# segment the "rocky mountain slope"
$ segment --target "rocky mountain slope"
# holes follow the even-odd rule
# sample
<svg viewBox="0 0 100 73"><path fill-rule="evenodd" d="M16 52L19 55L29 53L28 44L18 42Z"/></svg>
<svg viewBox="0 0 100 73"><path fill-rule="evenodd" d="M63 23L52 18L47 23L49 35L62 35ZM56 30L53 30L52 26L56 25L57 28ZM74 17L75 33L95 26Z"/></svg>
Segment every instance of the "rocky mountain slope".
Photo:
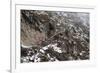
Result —
<svg viewBox="0 0 100 73"><path fill-rule="evenodd" d="M89 49L90 37L89 32L90 28L89 27L89 13L76 12L72 12L54 11L48 11L30 10L21 10L21 45L21 63L38 62L45 62L52 61L50 62L57 61L61 61L78 60L88 60L90 58L89 55Z"/></svg>

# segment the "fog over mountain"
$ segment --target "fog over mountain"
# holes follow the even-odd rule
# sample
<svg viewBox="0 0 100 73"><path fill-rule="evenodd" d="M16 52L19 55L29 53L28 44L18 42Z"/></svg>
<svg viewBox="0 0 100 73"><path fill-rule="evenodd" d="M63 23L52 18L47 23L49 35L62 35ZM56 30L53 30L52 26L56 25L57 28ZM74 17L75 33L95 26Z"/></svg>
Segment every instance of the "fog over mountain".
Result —
<svg viewBox="0 0 100 73"><path fill-rule="evenodd" d="M89 56L90 52L89 54L90 48L89 50L90 38L90 32L89 13L81 12L73 12L55 11L48 11L30 10L21 10L20 14L21 18L21 53L21 63L39 62L45 62L62 61L80 60L89 60L90 57Z"/></svg>

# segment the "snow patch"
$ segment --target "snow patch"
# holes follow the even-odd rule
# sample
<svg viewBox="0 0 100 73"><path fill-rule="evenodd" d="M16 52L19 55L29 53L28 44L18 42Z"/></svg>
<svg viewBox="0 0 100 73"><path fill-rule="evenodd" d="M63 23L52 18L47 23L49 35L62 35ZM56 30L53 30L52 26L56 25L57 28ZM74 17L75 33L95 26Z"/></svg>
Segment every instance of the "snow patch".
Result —
<svg viewBox="0 0 100 73"><path fill-rule="evenodd" d="M53 44L50 44L44 47L39 51L44 52L43 50L46 50L50 47L52 47L54 51L59 52L57 53L62 53L62 51L60 47L57 47L57 43Z"/></svg>

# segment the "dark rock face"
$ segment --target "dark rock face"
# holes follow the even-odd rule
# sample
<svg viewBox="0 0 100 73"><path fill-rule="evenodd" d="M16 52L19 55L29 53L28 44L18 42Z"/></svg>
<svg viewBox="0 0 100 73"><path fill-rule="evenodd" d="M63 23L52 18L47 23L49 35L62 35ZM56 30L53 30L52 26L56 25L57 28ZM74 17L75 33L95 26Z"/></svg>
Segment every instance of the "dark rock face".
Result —
<svg viewBox="0 0 100 73"><path fill-rule="evenodd" d="M90 52L89 54L90 49L89 48L90 41L89 28L90 30L89 23L89 13L71 12L52 11L48 11L30 10L21 10L21 63L28 62L26 63L33 62L45 62L62 61L79 60L88 60L90 58L89 56Z"/></svg>

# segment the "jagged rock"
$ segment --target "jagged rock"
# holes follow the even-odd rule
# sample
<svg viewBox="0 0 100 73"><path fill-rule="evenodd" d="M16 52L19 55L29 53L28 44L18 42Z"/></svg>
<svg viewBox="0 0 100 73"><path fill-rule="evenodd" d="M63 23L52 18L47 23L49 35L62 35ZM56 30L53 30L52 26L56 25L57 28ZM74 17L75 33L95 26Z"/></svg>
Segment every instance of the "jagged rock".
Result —
<svg viewBox="0 0 100 73"><path fill-rule="evenodd" d="M21 10L21 60L22 64L24 62L45 62L62 61L79 60L86 60L90 58L89 55L89 47L90 41L89 28L89 13L71 12L53 11L48 11L30 10ZM23 46L24 44L25 46ZM26 48L24 47L26 46Z"/></svg>

